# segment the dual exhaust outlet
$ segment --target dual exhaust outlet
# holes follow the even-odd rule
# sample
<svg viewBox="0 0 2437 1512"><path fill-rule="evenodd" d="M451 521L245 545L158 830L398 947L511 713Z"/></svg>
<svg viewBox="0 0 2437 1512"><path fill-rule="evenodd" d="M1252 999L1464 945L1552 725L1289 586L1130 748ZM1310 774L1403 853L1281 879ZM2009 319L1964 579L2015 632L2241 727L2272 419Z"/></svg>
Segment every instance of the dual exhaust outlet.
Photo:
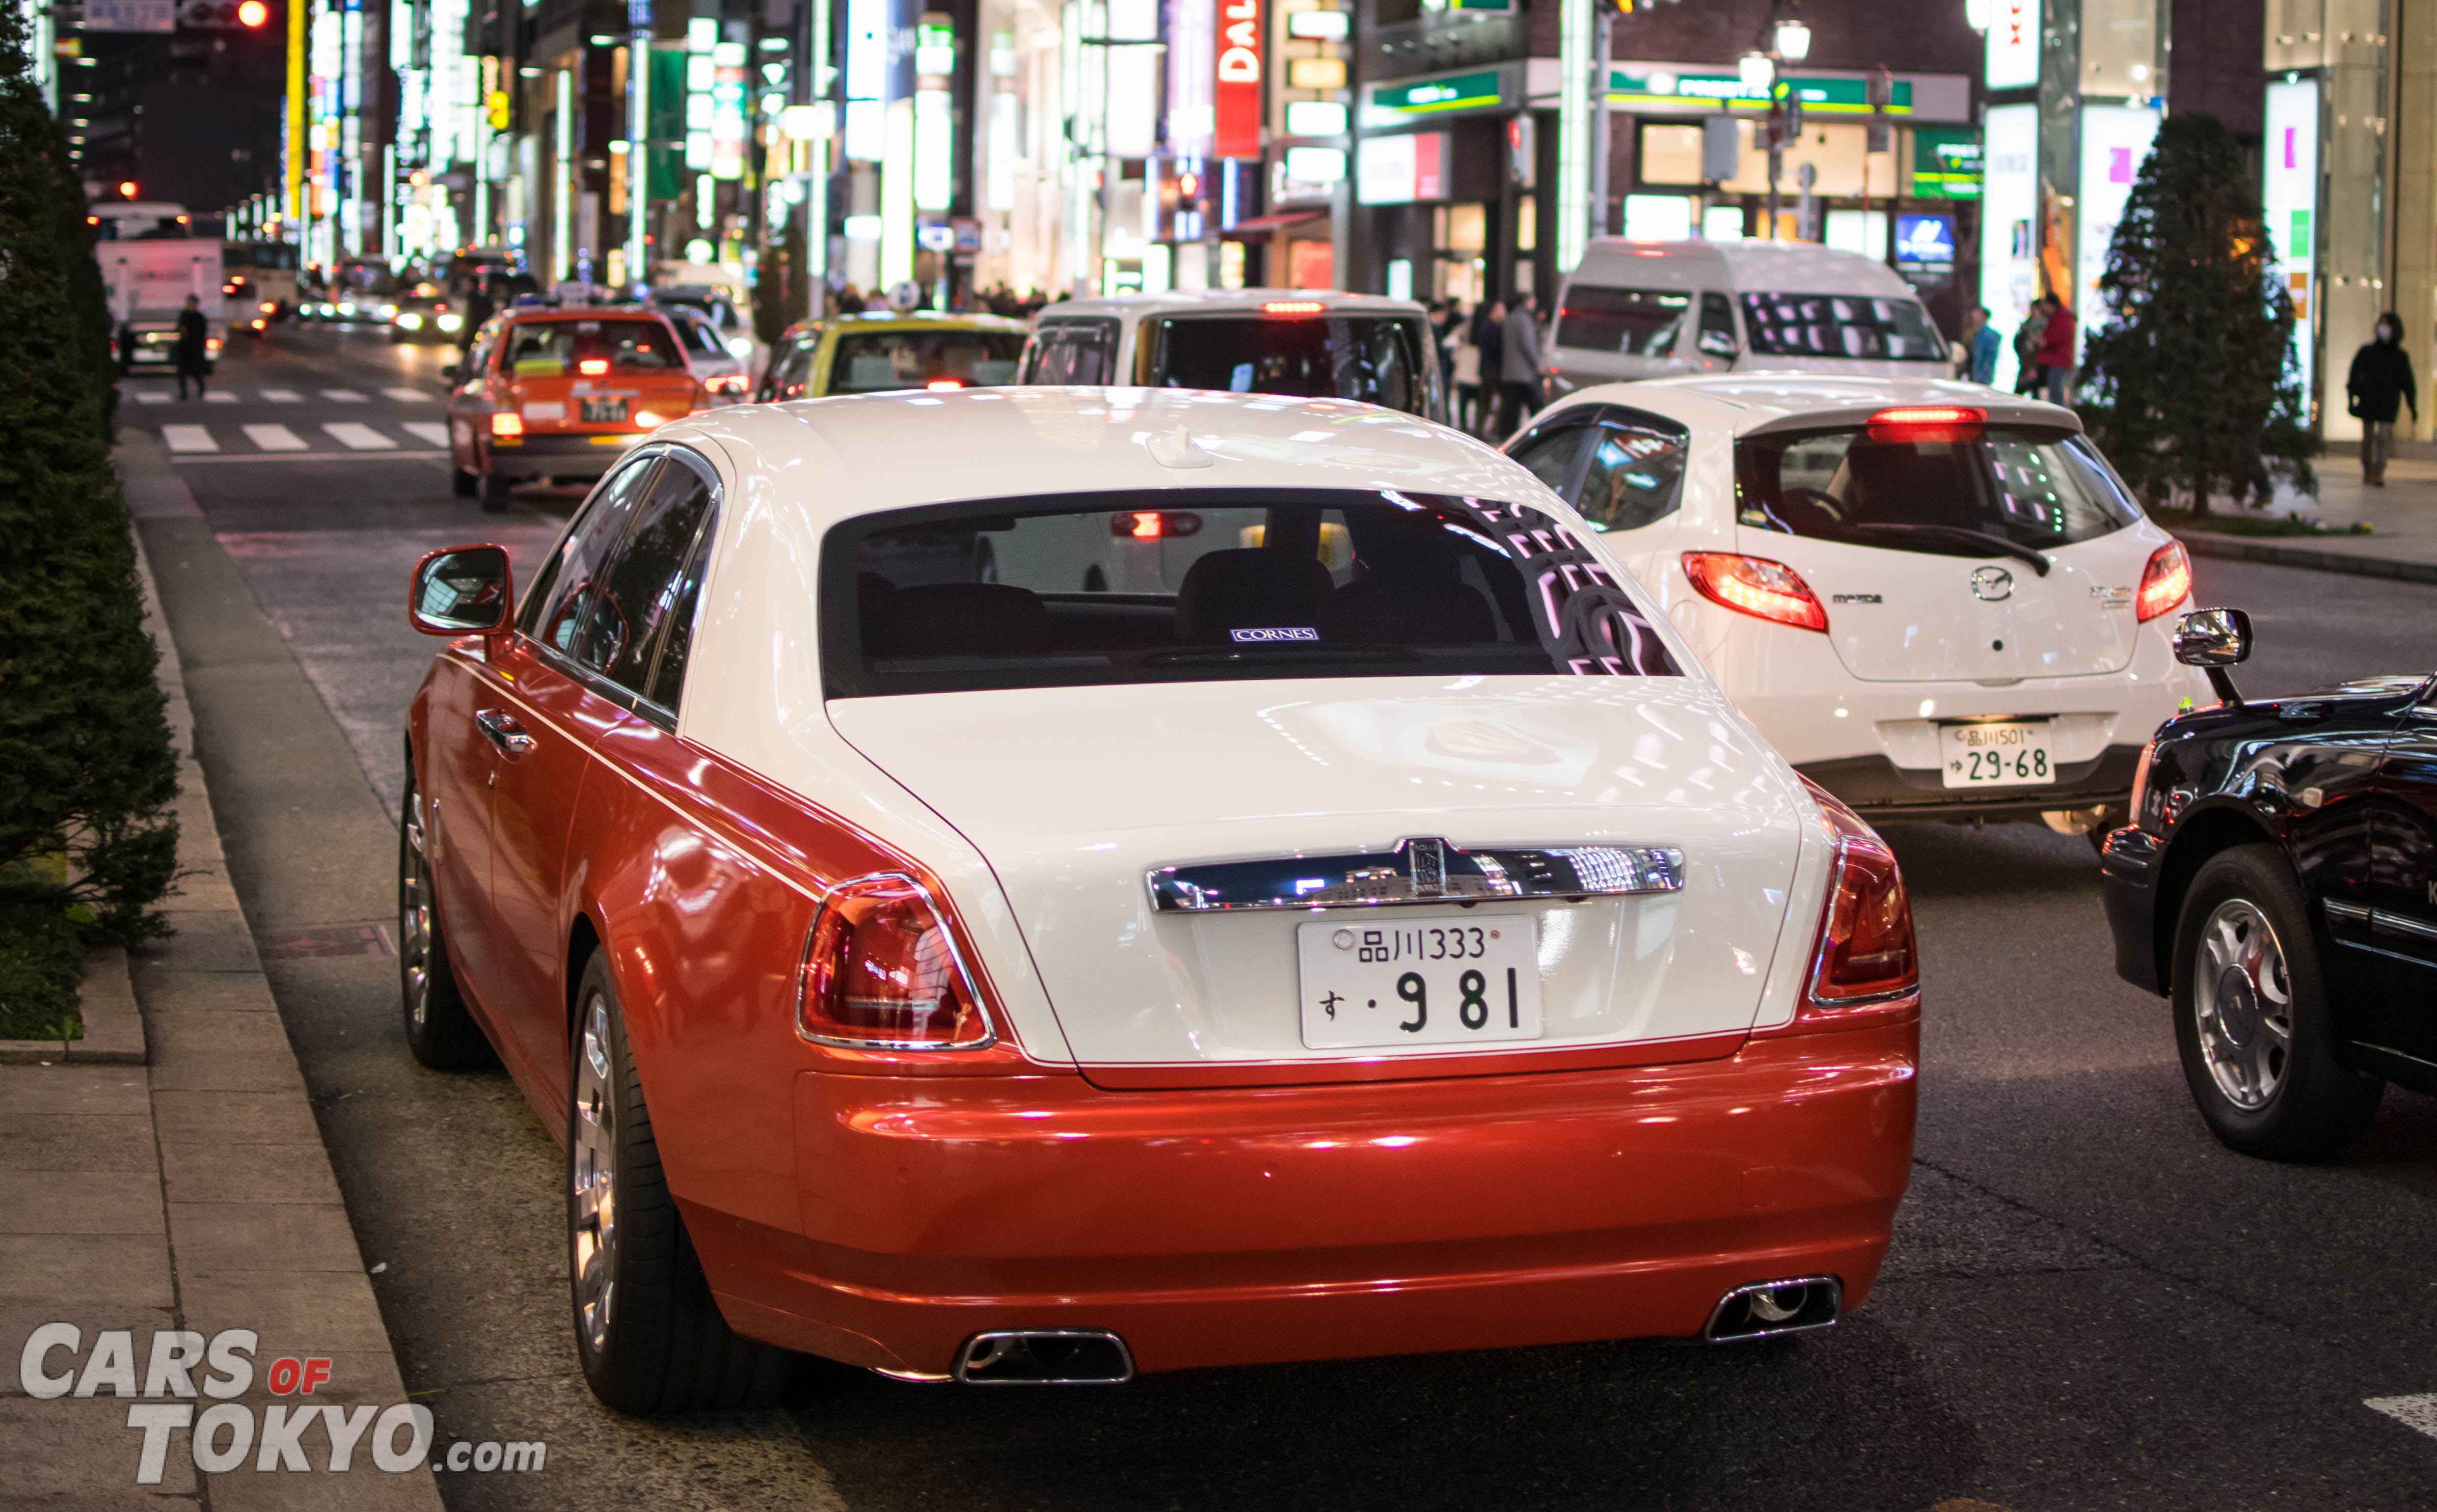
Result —
<svg viewBox="0 0 2437 1512"><path fill-rule="evenodd" d="M958 1349L951 1378L961 1383L986 1385L1121 1384L1131 1380L1135 1372L1131 1353L1118 1334L1103 1330L994 1330L974 1335ZM1833 1328L1841 1314L1841 1282L1835 1277L1815 1276L1746 1284L1729 1292L1718 1302L1700 1336L1705 1343L1725 1345Z"/></svg>

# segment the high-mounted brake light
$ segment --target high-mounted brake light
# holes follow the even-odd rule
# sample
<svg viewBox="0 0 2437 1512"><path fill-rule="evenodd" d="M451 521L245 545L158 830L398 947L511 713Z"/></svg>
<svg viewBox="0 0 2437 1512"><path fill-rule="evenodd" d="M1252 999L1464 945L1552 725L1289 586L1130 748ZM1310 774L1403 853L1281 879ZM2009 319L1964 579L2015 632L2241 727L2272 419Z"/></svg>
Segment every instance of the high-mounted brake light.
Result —
<svg viewBox="0 0 2437 1512"><path fill-rule="evenodd" d="M996 1034L945 923L920 884L902 875L876 875L842 884L824 900L809 933L798 980L798 1033L818 1044L882 1050L980 1050L995 1042Z"/></svg>
<svg viewBox="0 0 2437 1512"><path fill-rule="evenodd" d="M1898 862L1885 842L1847 806L1814 784L1811 790L1834 835L1835 855L1803 1007L1797 1020L1812 1020L1811 1027L1836 1027L1846 1015L1869 1007L1908 1012L1919 991L1918 955L1908 899Z"/></svg>
<svg viewBox="0 0 2437 1512"><path fill-rule="evenodd" d="M524 423L520 413L514 411L494 411L490 417L490 430L495 437L521 437L524 433Z"/></svg>
<svg viewBox="0 0 2437 1512"><path fill-rule="evenodd" d="M1111 515L1111 529L1113 537L1141 540L1156 540L1167 537L1185 537L1198 533L1203 524L1200 516L1189 512L1175 511L1162 512L1119 512Z"/></svg>
<svg viewBox="0 0 2437 1512"><path fill-rule="evenodd" d="M2136 598L2136 621L2144 623L2170 612L2189 597L2193 579L2188 554L2183 543L2173 542L2156 550L2147 564Z"/></svg>
<svg viewBox="0 0 2437 1512"><path fill-rule="evenodd" d="M1957 442L1976 439L1987 421L1986 410L1977 408L1954 406L1912 406L1885 408L1870 416L1866 426L1870 440L1877 442Z"/></svg>
<svg viewBox="0 0 2437 1512"><path fill-rule="evenodd" d="M610 364L605 358L581 359L578 364L579 374L587 376L596 376L605 374L609 372Z"/></svg>
<svg viewBox="0 0 2437 1512"><path fill-rule="evenodd" d="M1703 597L1731 610L1780 624L1824 633L1829 625L1823 606L1797 572L1780 563L1728 552L1684 552L1681 564L1690 582Z"/></svg>
<svg viewBox="0 0 2437 1512"><path fill-rule="evenodd" d="M1319 301L1271 301L1260 305L1262 314L1279 316L1305 316L1324 313L1326 308L1325 303Z"/></svg>

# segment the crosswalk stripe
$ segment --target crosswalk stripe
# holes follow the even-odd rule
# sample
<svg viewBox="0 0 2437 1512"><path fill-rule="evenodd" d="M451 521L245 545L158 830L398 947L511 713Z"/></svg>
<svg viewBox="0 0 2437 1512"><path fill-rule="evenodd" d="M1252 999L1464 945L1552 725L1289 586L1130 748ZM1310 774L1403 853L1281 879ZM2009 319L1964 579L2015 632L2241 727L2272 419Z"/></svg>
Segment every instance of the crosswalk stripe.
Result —
<svg viewBox="0 0 2437 1512"><path fill-rule="evenodd" d="M2417 1395L2366 1399L2363 1405L2388 1416L2432 1437L2437 1437L2437 1394Z"/></svg>
<svg viewBox="0 0 2437 1512"><path fill-rule="evenodd" d="M434 446L447 446L449 443L449 433L446 424L434 422L401 422L398 427L415 438Z"/></svg>
<svg viewBox="0 0 2437 1512"><path fill-rule="evenodd" d="M391 387L379 391L384 396L394 400L412 403L429 401L431 396L421 391L410 388Z"/></svg>
<svg viewBox="0 0 2437 1512"><path fill-rule="evenodd" d="M204 401L210 403L231 404L239 403L238 395L232 391L210 391L203 394Z"/></svg>
<svg viewBox="0 0 2437 1512"><path fill-rule="evenodd" d="M261 396L265 401L276 403L302 403L302 395L296 391L286 389L266 389L261 391Z"/></svg>
<svg viewBox="0 0 2437 1512"><path fill-rule="evenodd" d="M366 403L366 396L360 392L346 389L327 389L321 391L324 397L333 402L345 403Z"/></svg>
<svg viewBox="0 0 2437 1512"><path fill-rule="evenodd" d="M259 448L266 451L300 451L306 449L307 443L285 425L272 424L249 424L241 427L248 438Z"/></svg>
<svg viewBox="0 0 2437 1512"><path fill-rule="evenodd" d="M172 453L218 452L220 448L206 427L199 425L165 425L162 428L163 440Z"/></svg>
<svg viewBox="0 0 2437 1512"><path fill-rule="evenodd" d="M369 426L357 423L326 423L321 427L334 439L352 450L383 450L395 449L396 443Z"/></svg>
<svg viewBox="0 0 2437 1512"><path fill-rule="evenodd" d="M171 396L165 392L147 391L137 391L132 395L136 402L146 405L157 405L168 403Z"/></svg>

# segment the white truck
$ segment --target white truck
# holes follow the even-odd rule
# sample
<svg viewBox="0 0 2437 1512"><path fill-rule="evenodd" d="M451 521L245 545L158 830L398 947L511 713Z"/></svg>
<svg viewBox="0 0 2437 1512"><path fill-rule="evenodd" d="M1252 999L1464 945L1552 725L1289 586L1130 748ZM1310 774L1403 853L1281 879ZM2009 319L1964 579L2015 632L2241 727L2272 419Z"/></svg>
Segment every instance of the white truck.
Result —
<svg viewBox="0 0 2437 1512"><path fill-rule="evenodd" d="M227 337L222 243L218 237L188 236L184 213L176 205L111 205L115 214L100 218L101 238L96 249L115 329L120 372L127 374L142 369L174 372L178 317L188 295L196 296L207 322L207 360L215 365Z"/></svg>

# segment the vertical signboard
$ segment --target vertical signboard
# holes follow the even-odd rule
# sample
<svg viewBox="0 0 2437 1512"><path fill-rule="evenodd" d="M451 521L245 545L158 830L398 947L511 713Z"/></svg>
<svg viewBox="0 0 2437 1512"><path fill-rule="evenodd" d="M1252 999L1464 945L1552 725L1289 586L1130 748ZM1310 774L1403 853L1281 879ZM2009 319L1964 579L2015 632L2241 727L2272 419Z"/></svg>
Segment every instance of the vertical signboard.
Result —
<svg viewBox="0 0 2437 1512"><path fill-rule="evenodd" d="M2315 407L2313 313L2317 291L2315 257L2319 175L2320 82L2314 79L2270 82L2266 89L2263 154L2263 212L2273 257L2272 271L2292 297L2296 322L2293 340L2306 406Z"/></svg>
<svg viewBox="0 0 2437 1512"><path fill-rule="evenodd" d="M2106 269L2111 242L2125 211L2137 173L2148 156L2160 119L2159 112L2147 106L2084 105L2081 113L2081 150L2078 204L2077 288L2067 295L2082 336L2106 319L2098 298L2098 282Z"/></svg>
<svg viewBox="0 0 2437 1512"><path fill-rule="evenodd" d="M1220 157L1255 158L1261 155L1260 127L1264 44L1261 28L1261 0L1218 0L1218 50L1215 96L1215 153Z"/></svg>
<svg viewBox="0 0 2437 1512"><path fill-rule="evenodd" d="M2039 82L2041 7L2040 0L1997 0L1994 18L1986 34L1985 85L1991 90L2034 86Z"/></svg>
<svg viewBox="0 0 2437 1512"><path fill-rule="evenodd" d="M1217 0L1171 0L1169 18L1169 44L1166 50L1168 98L1167 140L1172 153L1180 159L1200 159L1214 155L1217 20Z"/></svg>
<svg viewBox="0 0 2437 1512"><path fill-rule="evenodd" d="M2011 338L2041 293L2037 261L2038 186L2037 182L2038 106L2031 104L1992 106L1986 111L1981 219L1980 298L2002 339L1995 381L1999 388L2011 388L2018 367Z"/></svg>

